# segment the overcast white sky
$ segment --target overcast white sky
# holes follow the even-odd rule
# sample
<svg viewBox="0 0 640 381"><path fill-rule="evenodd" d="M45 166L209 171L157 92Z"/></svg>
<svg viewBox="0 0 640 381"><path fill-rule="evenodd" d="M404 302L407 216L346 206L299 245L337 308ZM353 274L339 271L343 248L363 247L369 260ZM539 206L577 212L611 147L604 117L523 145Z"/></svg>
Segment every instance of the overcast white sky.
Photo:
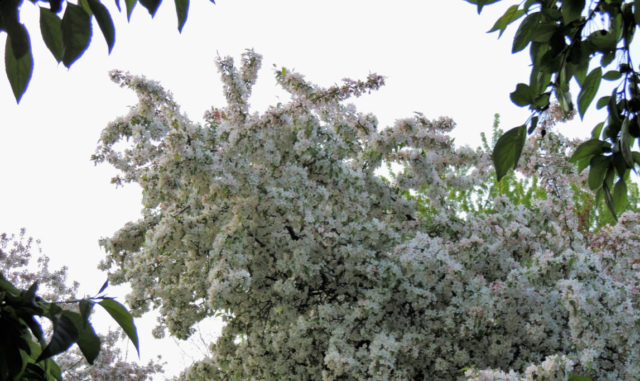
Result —
<svg viewBox="0 0 640 381"><path fill-rule="evenodd" d="M17 106L6 78L0 79L0 103L2 107L0 130L0 232L12 233L25 226L29 234L42 240L42 248L56 266L68 265L71 277L81 282L82 292L95 293L107 276L95 268L104 254L97 244L98 238L110 235L127 221L137 219L141 208L139 190L133 186L116 189L108 182L115 172L107 166L94 167L89 159L95 148L101 129L112 119L127 112L127 106L136 103L134 94L111 83L106 73L114 67L156 79L173 92L177 101L193 120L198 120L211 105L224 106L221 84L213 62L217 54L238 57L245 48L253 48L265 58L252 103L257 111L286 98L273 81L272 64L297 70L318 84L331 85L346 77L365 78L371 71L387 76L387 85L380 91L355 102L361 110L376 113L383 126L419 110L429 117L450 116L459 124L453 135L459 144L479 145L479 132L490 130L494 113L501 113L504 130L523 123L529 114L511 103L508 96L518 82L528 81L528 54L510 55L513 29L497 41L497 34L485 34L508 4L489 7L479 17L474 6L461 0L398 1L358 0L341 1L251 0L218 0L214 6L207 0L192 0L189 17L181 35L177 32L175 10L171 1L162 4L154 20L140 4L133 12L131 23L107 0L116 24L116 44L111 56L96 24L90 49L69 70L57 64L42 42L38 29L37 8L30 2L24 2L22 18L30 29L35 61L34 75L21 104ZM177 346L172 339L156 344L149 335L154 319L144 319L138 322L143 360L163 352L170 374L178 371L190 362L188 354L166 349ZM585 127L573 127L583 137L602 116L590 109ZM5 34L1 35L0 44L4 46Z"/></svg>

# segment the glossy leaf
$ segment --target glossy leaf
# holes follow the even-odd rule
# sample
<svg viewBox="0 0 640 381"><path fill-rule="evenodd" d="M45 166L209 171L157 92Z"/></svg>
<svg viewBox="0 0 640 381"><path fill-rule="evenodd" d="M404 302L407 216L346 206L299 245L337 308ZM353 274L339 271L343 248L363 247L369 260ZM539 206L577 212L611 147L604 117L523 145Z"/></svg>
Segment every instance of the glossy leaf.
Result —
<svg viewBox="0 0 640 381"><path fill-rule="evenodd" d="M527 134L531 134L536 129L539 119L539 117L537 116L533 116L535 117L532 117L529 128L527 130Z"/></svg>
<svg viewBox="0 0 640 381"><path fill-rule="evenodd" d="M512 49L512 54L522 50L530 43L538 25L541 17L541 12L536 12L530 14L523 20L515 34Z"/></svg>
<svg viewBox="0 0 640 381"><path fill-rule="evenodd" d="M499 31L499 38L503 33L509 24L510 24L522 16L526 12L522 9L517 9L520 7L517 5L511 5L507 10L495 23L491 29L487 32L490 33L495 31Z"/></svg>
<svg viewBox="0 0 640 381"><path fill-rule="evenodd" d="M113 22L109 13L105 6L101 4L99 0L87 0L90 8L93 13L100 28L107 44L109 53L110 53L114 45L115 41L115 28Z"/></svg>
<svg viewBox="0 0 640 381"><path fill-rule="evenodd" d="M95 303L87 299L82 299L79 303L79 309L82 320L84 325L88 325L89 317L93 308L94 304Z"/></svg>
<svg viewBox="0 0 640 381"><path fill-rule="evenodd" d="M32 75L33 67L33 59L31 53L31 48L26 54L19 58L14 53L11 41L11 37L9 34L6 39L5 54L5 70L15 97L17 102L19 103L27 87Z"/></svg>
<svg viewBox="0 0 640 381"><path fill-rule="evenodd" d="M629 117L627 116L622 123L621 130L621 134L619 144L620 151L622 155L625 162L629 168L634 168L634 164L631 152L631 146L633 142L633 139L629 132L629 126L631 121Z"/></svg>
<svg viewBox="0 0 640 381"><path fill-rule="evenodd" d="M621 177L616 183L614 188L613 197L613 202L616 213L620 213L623 209L624 210L628 203L628 195L626 182Z"/></svg>
<svg viewBox="0 0 640 381"><path fill-rule="evenodd" d="M100 294L105 291L109 284L109 280L107 279L102 286L98 292L98 294Z"/></svg>
<svg viewBox="0 0 640 381"><path fill-rule="evenodd" d="M84 52L87 48L90 42L91 36L91 23L90 16L82 7L68 2L61 24L64 46L64 51L63 62L66 67L70 67Z"/></svg>
<svg viewBox="0 0 640 381"><path fill-rule="evenodd" d="M561 87L556 87L555 91L557 99L561 109L566 115L570 113L574 110L574 107L571 99L571 95L569 91L564 89Z"/></svg>
<svg viewBox="0 0 640 381"><path fill-rule="evenodd" d="M37 362L49 358L65 351L78 339L78 331L73 321L69 318L67 314L63 313L54 322L54 331L49 343L42 352L36 361Z"/></svg>
<svg viewBox="0 0 640 381"><path fill-rule="evenodd" d="M16 14L11 14L10 18L1 14L3 23L2 28L8 35L11 39L11 44L15 57L20 58L31 52L30 38L27 30L24 25L19 22Z"/></svg>
<svg viewBox="0 0 640 381"><path fill-rule="evenodd" d="M61 20L56 14L42 7L40 9L40 27L42 36L45 44L56 60L58 62L62 61L64 53L64 47L63 42Z"/></svg>
<svg viewBox="0 0 640 381"><path fill-rule="evenodd" d="M591 135L592 139L597 139L601 136L602 130L604 126L604 122L601 122L597 124L592 131Z"/></svg>
<svg viewBox="0 0 640 381"><path fill-rule="evenodd" d="M77 3L80 7L81 6L84 11L89 15L93 15L93 13L89 5L88 0L78 0Z"/></svg>
<svg viewBox="0 0 640 381"><path fill-rule="evenodd" d="M127 13L127 21L130 21L131 14L137 2L137 0L125 0L125 2Z"/></svg>
<svg viewBox="0 0 640 381"><path fill-rule="evenodd" d="M607 143L595 138L584 142L578 146L569 160L569 161L574 163L578 165L578 173L588 166L593 156L602 154L604 148Z"/></svg>
<svg viewBox="0 0 640 381"><path fill-rule="evenodd" d="M178 21L178 30L181 32L186 21L188 13L189 7L189 0L175 0L175 4Z"/></svg>
<svg viewBox="0 0 640 381"><path fill-rule="evenodd" d="M621 78L621 74L619 71L615 70L611 70L604 74L602 78L603 78L607 80L616 80L620 78Z"/></svg>
<svg viewBox="0 0 640 381"><path fill-rule="evenodd" d="M566 26L567 25L574 21L579 19L585 6L585 0L571 0L569 1L563 1L562 4L561 11L563 22Z"/></svg>
<svg viewBox="0 0 640 381"><path fill-rule="evenodd" d="M605 183L602 188L606 205L614 219L617 221L617 215L615 209L614 200L609 188Z"/></svg>
<svg viewBox="0 0 640 381"><path fill-rule="evenodd" d="M62 0L49 0L49 3L51 12L56 13L57 13L61 10Z"/></svg>
<svg viewBox="0 0 640 381"><path fill-rule="evenodd" d="M531 89L528 85L520 83L516 86L516 90L510 94L511 101L515 104L519 106L526 106L533 103L533 93Z"/></svg>
<svg viewBox="0 0 640 381"><path fill-rule="evenodd" d="M125 332L135 347L139 355L139 345L136 326L135 326L131 315L123 305L112 299L102 299L99 303L112 317Z"/></svg>
<svg viewBox="0 0 640 381"><path fill-rule="evenodd" d="M554 23L539 23L535 29L531 34L531 41L540 42L546 43L549 42L554 33L557 31L557 25Z"/></svg>
<svg viewBox="0 0 640 381"><path fill-rule="evenodd" d="M606 106L609 102L610 98L610 96L604 96L600 98L596 104L596 109L601 109Z"/></svg>
<svg viewBox="0 0 640 381"><path fill-rule="evenodd" d="M609 52L615 49L617 44L617 40L615 35L609 31L603 30L599 30L594 32L589 35L588 40L597 50L604 53Z"/></svg>
<svg viewBox="0 0 640 381"><path fill-rule="evenodd" d="M501 0L465 0L468 2L477 5L477 10L478 14L480 14L484 6L487 5L497 2ZM213 0L211 0L211 1L215 3Z"/></svg>
<svg viewBox="0 0 640 381"><path fill-rule="evenodd" d="M100 339L96 334L91 324L84 320L82 316L76 312L65 310L62 314L72 321L77 330L78 334L76 341L77 344L82 353L89 364L93 364L99 353L100 349Z"/></svg>
<svg viewBox="0 0 640 381"><path fill-rule="evenodd" d="M157 11L158 8L161 3L161 0L139 0L140 3L148 10L149 14L153 17Z"/></svg>
<svg viewBox="0 0 640 381"><path fill-rule="evenodd" d="M508 171L516 167L522 151L526 138L526 124L512 129L503 134L498 140L492 152L492 159L495 167L498 180L505 176Z"/></svg>
<svg viewBox="0 0 640 381"><path fill-rule="evenodd" d="M580 92L578 96L578 111L582 119L586 111L598 91L602 76L602 70L599 66L589 73L585 80L583 84Z"/></svg>
<svg viewBox="0 0 640 381"><path fill-rule="evenodd" d="M590 169L588 179L588 184L591 190L597 190L601 188L603 184L608 171L610 162L609 157L603 156L596 156L590 160Z"/></svg>

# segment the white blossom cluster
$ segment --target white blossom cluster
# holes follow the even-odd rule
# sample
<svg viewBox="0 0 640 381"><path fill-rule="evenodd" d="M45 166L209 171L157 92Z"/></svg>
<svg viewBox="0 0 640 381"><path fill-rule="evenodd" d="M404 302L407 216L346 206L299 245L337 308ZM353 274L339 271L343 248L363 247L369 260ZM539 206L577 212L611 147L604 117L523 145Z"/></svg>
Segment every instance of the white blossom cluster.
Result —
<svg viewBox="0 0 640 381"><path fill-rule="evenodd" d="M455 125L448 117L430 121L420 114L396 122L391 128L379 129L375 116L363 114L341 101L381 87L384 78L372 74L366 81L350 81L325 89L306 82L302 76L285 69L275 72L278 83L292 94L291 103L274 106L261 115L250 113L248 99L262 58L249 50L238 69L229 57L218 61L229 106L208 112L203 126L188 121L167 92L155 82L115 71L114 80L137 91L141 103L104 129L94 161L111 163L123 173L115 181L137 182L143 189L143 216L101 242L109 254L103 264L113 283L129 282L133 290L127 299L135 314L158 308L161 314L158 336L166 330L180 338L188 338L196 321L221 313L227 322L222 335L212 346L211 357L193 365L182 374L182 379L313 380L384 380L525 379L566 380L571 372L592 376L598 380L636 380L640 371L638 215L625 214L618 225L584 237L573 209L570 183L584 181L558 159L558 147L568 143L557 137L547 139L546 154L531 168L549 191L528 205L515 204L503 195L490 200L491 208L461 216L450 196L452 190L472 190L486 183L491 171L489 155L480 149L456 148L447 134ZM387 163L399 163L403 169L389 182L375 171ZM525 163L535 152L525 152Z"/></svg>

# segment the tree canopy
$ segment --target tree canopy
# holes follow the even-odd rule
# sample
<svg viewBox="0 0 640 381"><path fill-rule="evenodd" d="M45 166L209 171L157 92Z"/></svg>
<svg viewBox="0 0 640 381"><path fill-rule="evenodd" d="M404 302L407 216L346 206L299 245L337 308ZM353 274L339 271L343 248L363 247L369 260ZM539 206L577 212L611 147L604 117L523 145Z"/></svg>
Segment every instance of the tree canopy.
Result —
<svg viewBox="0 0 640 381"><path fill-rule="evenodd" d="M110 13L106 6L99 0L79 0L75 2L71 2L64 0L30 0L33 4L39 8L40 16L40 32L45 43L57 62L61 62L68 68L83 54L90 44L92 36L92 21L95 19L107 44L109 53L114 47L116 36L115 26ZM34 65L29 32L26 26L20 20L20 10L24 3L23 0L8 0L0 2L0 31L8 33L5 48L5 63L6 73L15 97L18 103L25 92L30 81ZM182 30L188 16L189 0L174 0L178 25L178 31ZM161 4L161 0L140 0L139 3L148 10L149 14L153 17ZM139 0L125 0L124 5L126 9L127 21ZM121 8L120 0L114 0L119 12Z"/></svg>
<svg viewBox="0 0 640 381"><path fill-rule="evenodd" d="M640 151L633 148L636 142L640 143L640 73L632 61L639 45L632 43L640 21L640 2L631 0L602 0L596 1L574 0L529 0L512 3L489 31L503 33L510 24L518 25L512 47L513 54L528 47L531 59L531 73L528 83L519 83L511 94L513 104L531 109L531 116L525 123L506 132L498 141L493 151L493 160L498 178L502 178L509 170L517 165L527 136L536 130L541 116L555 98L565 114L573 113L576 106L581 119L594 101L598 109L607 107L608 117L592 129L591 138L578 147L571 158L580 172L589 166L589 187L603 197L615 217L616 205L626 203L629 175L640 162ZM597 97L602 80L612 81L615 85L611 93ZM498 3L502 0L466 0L477 5L479 14L486 5ZM573 82L579 89L575 103L570 89Z"/></svg>
<svg viewBox="0 0 640 381"><path fill-rule="evenodd" d="M104 129L93 160L110 163L122 172L112 181L138 183L143 190L143 216L101 242L108 254L102 265L114 283L129 283L133 289L127 299L135 315L157 308L162 318L156 333L188 337L197 321L218 315L227 322L222 334L212 346L211 356L184 371L182 380L221 379L372 379L376 380L439 379L504 380L559 379L635 380L640 371L638 295L638 213L625 212L615 225L599 225L593 196L588 192L588 179L567 162L567 153L578 144L550 131L558 113L540 113L540 122L549 132L533 136L522 151L522 169L532 182L512 176L496 184L489 151L455 146L449 133L455 126L449 118L431 120L420 114L396 122L392 127L379 128L375 115L360 113L344 100L378 89L384 81L374 73L362 81L349 80L329 88L319 88L288 68L275 71L277 82L292 95L290 102L273 106L261 115L250 111L249 98L262 58L249 50L238 68L230 57L218 59L228 106L209 110L202 125L187 120L169 94L157 82L115 71L111 78L138 93L140 103ZM389 166L386 178L379 171Z"/></svg>

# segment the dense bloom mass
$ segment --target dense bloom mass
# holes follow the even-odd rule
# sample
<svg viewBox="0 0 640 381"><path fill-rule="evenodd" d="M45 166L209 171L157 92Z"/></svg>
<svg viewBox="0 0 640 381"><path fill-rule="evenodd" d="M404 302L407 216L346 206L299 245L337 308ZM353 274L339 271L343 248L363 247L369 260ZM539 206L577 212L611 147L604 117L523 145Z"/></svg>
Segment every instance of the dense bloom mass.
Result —
<svg viewBox="0 0 640 381"><path fill-rule="evenodd" d="M590 375L599 380L634 380L640 372L638 293L638 214L625 213L617 225L596 231L582 227L574 194L585 189L584 180L563 158L572 143L552 133L530 145L523 155L526 169L538 179L540 192L524 203L485 190L493 179L487 149L456 148L448 134L455 125L448 117L430 121L419 113L381 130L374 115L361 114L341 101L374 90L384 83L378 75L324 89L307 82L301 75L282 68L275 73L278 83L291 94L291 102L272 107L260 115L250 112L248 100L262 59L249 50L238 69L229 57L218 61L229 106L208 112L203 126L189 121L165 90L155 82L114 71L114 80L137 91L140 101L129 113L104 129L94 160L109 162L122 172L115 182L136 182L143 188L143 218L125 226L102 243L109 254L103 264L113 283L131 283L130 306L139 314L156 307L161 313L160 335L165 328L178 337L189 337L196 322L220 312L227 320L221 337L213 344L211 357L193 365L181 376L185 379L369 379L390 380L477 379L565 379L572 372ZM386 164L391 170L390 180L379 175Z"/></svg>

